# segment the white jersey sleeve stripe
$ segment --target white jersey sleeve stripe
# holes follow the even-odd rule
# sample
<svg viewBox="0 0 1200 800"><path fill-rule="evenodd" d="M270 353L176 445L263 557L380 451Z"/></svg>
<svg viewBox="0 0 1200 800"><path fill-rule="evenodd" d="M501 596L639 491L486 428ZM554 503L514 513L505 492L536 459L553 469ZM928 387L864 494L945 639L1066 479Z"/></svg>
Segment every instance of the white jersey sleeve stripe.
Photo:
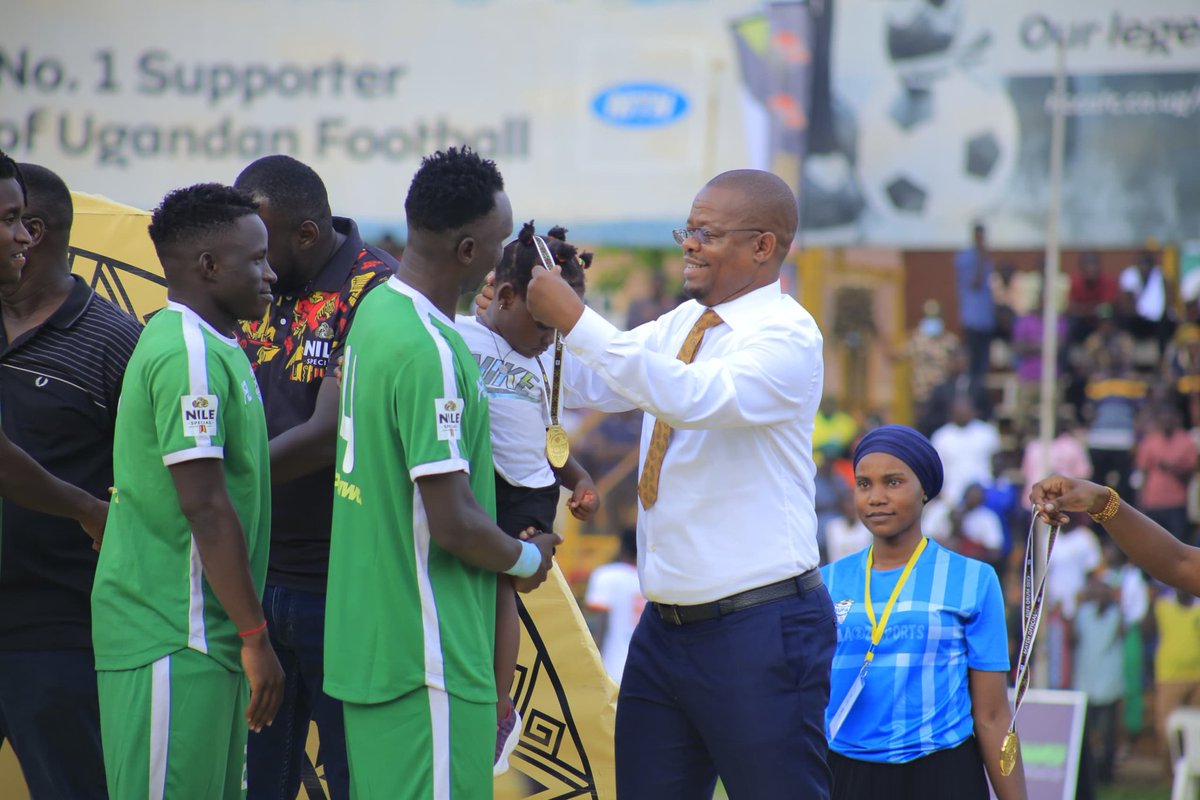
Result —
<svg viewBox="0 0 1200 800"><path fill-rule="evenodd" d="M441 367L443 387L443 397L450 398L459 396L457 385L453 354L443 335L433 324L427 315L418 307L417 312L427 332L437 348ZM452 438L447 441L449 447L451 460L464 460L457 439Z"/></svg>
<svg viewBox="0 0 1200 800"><path fill-rule="evenodd" d="M195 395L209 395L208 384L206 351L203 331L190 310L181 315L182 332L187 352L190 394ZM195 436L197 447L209 447L213 444L210 435Z"/></svg>
<svg viewBox="0 0 1200 800"><path fill-rule="evenodd" d="M445 690L445 668L440 635L440 625L437 606L429 573L429 555L431 536L423 499L418 485L414 484L413 517L413 540L416 568L416 575L421 606L426 685L432 689Z"/></svg>
<svg viewBox="0 0 1200 800"><path fill-rule="evenodd" d="M197 447L189 448L164 455L162 458L164 465L170 466L188 461L209 458L223 459L224 455L223 448L218 446L209 446L207 447Z"/></svg>
<svg viewBox="0 0 1200 800"><path fill-rule="evenodd" d="M418 465L410 470L410 478L414 481L422 477L459 472L470 473L470 465L467 460L460 458L458 459L449 459Z"/></svg>

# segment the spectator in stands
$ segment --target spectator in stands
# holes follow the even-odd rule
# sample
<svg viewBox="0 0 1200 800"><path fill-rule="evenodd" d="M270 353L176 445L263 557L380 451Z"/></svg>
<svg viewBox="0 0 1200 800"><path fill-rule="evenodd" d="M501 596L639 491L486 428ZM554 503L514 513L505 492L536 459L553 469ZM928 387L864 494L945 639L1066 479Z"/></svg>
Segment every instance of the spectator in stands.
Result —
<svg viewBox="0 0 1200 800"><path fill-rule="evenodd" d="M1135 341L1129 333L1116 325L1113 305L1102 304L1096 308L1095 328L1084 341L1080 369L1086 376L1100 371L1111 372L1129 367L1133 364Z"/></svg>
<svg viewBox="0 0 1200 800"><path fill-rule="evenodd" d="M1098 313L1101 306L1111 307L1117 302L1118 296L1117 284L1114 278L1102 271L1098 255L1093 250L1080 254L1076 269L1070 274L1067 315L1069 328L1068 343L1081 344L1096 330Z"/></svg>
<svg viewBox="0 0 1200 800"><path fill-rule="evenodd" d="M1000 263L992 275L991 284L996 316L996 337L1007 342L1011 340L1016 319L1026 310L1021 282L1018 278L1016 266L1011 262Z"/></svg>
<svg viewBox="0 0 1200 800"><path fill-rule="evenodd" d="M1087 694L1087 710L1084 737L1083 766L1080 777L1080 787L1089 786L1096 780L1103 785L1112 783L1115 771L1118 705L1123 693L1123 626L1121 610L1115 589L1099 569L1088 576L1074 623L1075 660L1073 688Z"/></svg>
<svg viewBox="0 0 1200 800"><path fill-rule="evenodd" d="M964 349L955 350L952 355L949 369L944 380L934 388L917 417L919 430L925 435L929 437L950 420L952 407L956 398L967 397L972 404L978 417L986 419L991 417L991 402L985 385L972 385L968 372L968 358Z"/></svg>
<svg viewBox="0 0 1200 800"><path fill-rule="evenodd" d="M1148 619L1151 637L1157 634L1158 646L1154 659L1155 691L1154 701L1157 731L1161 742L1166 742L1166 721L1171 712L1178 707L1200 705L1200 636L1196 635L1200 627L1200 607L1195 597L1180 589L1165 591L1153 604L1153 615Z"/></svg>
<svg viewBox="0 0 1200 800"><path fill-rule="evenodd" d="M990 278L992 259L986 243L986 230L984 224L976 223L973 229L973 247L957 252L955 259L956 284L959 306L960 322L962 327L969 363L969 374L973 385L981 387L989 368L990 348L996 325L995 307Z"/></svg>
<svg viewBox="0 0 1200 800"><path fill-rule="evenodd" d="M1028 526L1028 491L1022 492L1022 484L1013 480L1012 475L1015 474L1016 454L1011 451L1003 450L997 452L992 459L992 479L983 484L984 496L984 504L995 512L1001 523L1004 543L1001 550L1002 560L996 567L1003 581L1004 575L1004 558L1008 557L1012 551L1014 543L1014 526L1018 519L1023 519L1025 528Z"/></svg>
<svg viewBox="0 0 1200 800"><path fill-rule="evenodd" d="M960 505L950 513L951 528L947 547L962 555L983 561L994 566L999 562L1004 542L1001 521L994 511L984 504L984 489L980 483L972 483L966 489Z"/></svg>
<svg viewBox="0 0 1200 800"><path fill-rule="evenodd" d="M817 470L814 477L814 502L817 520L817 533L818 545L823 553L827 553L827 527L830 522L841 517L846 500L853 498L851 484L840 475L835 468L836 462L835 453L828 449L815 449L814 458L817 463ZM828 556L828 561L834 560L833 556Z"/></svg>
<svg viewBox="0 0 1200 800"><path fill-rule="evenodd" d="M1039 292L1037 301L1031 309L1016 320L1013 335L1013 348L1016 359L1016 371L1018 383L1017 419L1018 428L1028 430L1030 421L1037 419L1041 395L1043 360L1043 345L1045 333L1043 313L1045 298L1044 292ZM1057 330L1059 346L1064 345L1067 331L1066 319L1059 317ZM1058 369L1056 363L1055 373L1057 381Z"/></svg>
<svg viewBox="0 0 1200 800"><path fill-rule="evenodd" d="M929 299L923 305L923 315L903 348L893 353L895 359L906 358L909 363L914 418L920 421L926 419L931 395L952 374L961 349L959 337L946 329L940 304L935 300ZM965 356L961 372L965 377ZM928 436L934 429L922 430ZM964 391L967 380L964 376Z"/></svg>
<svg viewBox="0 0 1200 800"><path fill-rule="evenodd" d="M1125 268L1119 276L1121 322L1125 328L1139 341L1155 341L1161 350L1173 331L1168 309L1168 293L1167 286L1161 267L1157 264L1155 253L1147 248L1141 252L1138 262Z"/></svg>
<svg viewBox="0 0 1200 800"><path fill-rule="evenodd" d="M1123 645L1123 667L1124 689L1122 707L1122 729L1126 737L1125 748L1130 748L1140 735L1144 726L1145 705L1144 700L1144 657L1143 626L1149 610L1149 593L1144 575L1138 567L1130 563L1122 550L1110 539L1104 545L1103 556L1108 568L1116 577L1114 581L1119 587L1119 596L1124 628Z"/></svg>
<svg viewBox="0 0 1200 800"><path fill-rule="evenodd" d="M842 502L841 514L828 521L825 528L826 544L826 563L831 563L858 552L872 544L871 532L858 517L855 507L853 493L847 493Z"/></svg>
<svg viewBox="0 0 1200 800"><path fill-rule="evenodd" d="M1045 636L1048 658L1049 687L1057 689L1070 688L1072 680L1071 630L1078 610L1080 596L1086 585L1088 576L1103 566L1102 553L1098 538L1088 525L1086 516L1072 514L1070 523L1058 534L1053 555L1047 567Z"/></svg>
<svg viewBox="0 0 1200 800"><path fill-rule="evenodd" d="M858 425L850 414L840 409L835 396L827 394L823 397L814 421L812 444L814 452L820 452L832 458L838 458L845 455L858 432Z"/></svg>
<svg viewBox="0 0 1200 800"><path fill-rule="evenodd" d="M1057 435L1049 444L1044 465L1041 440L1033 437L1026 443L1021 467L1025 482L1022 498L1028 497L1034 483L1052 474L1058 474L1074 478L1090 479L1093 470L1086 446L1080 438L1073 420L1062 414L1057 423Z"/></svg>
<svg viewBox="0 0 1200 800"><path fill-rule="evenodd" d="M978 418L974 404L969 397L957 396L953 402L951 409L951 421L937 429L930 439L942 460L945 470L945 482L942 494L953 507L960 502L967 487L973 483L984 483L990 481L992 457L1000 448L999 434L995 426Z"/></svg>
<svg viewBox="0 0 1200 800"><path fill-rule="evenodd" d="M626 330L631 330L643 324L654 320L677 305L677 299L667 293L666 275L662 269L656 269L650 273L651 291L649 296L636 299L629 305Z"/></svg>
<svg viewBox="0 0 1200 800"><path fill-rule="evenodd" d="M589 579L585 599L585 606L597 615L594 634L599 645L604 666L614 681L620 682L632 634L647 602L641 593L637 569L637 549L636 528L626 528L621 531L619 549L615 561L595 568Z"/></svg>
<svg viewBox="0 0 1200 800"><path fill-rule="evenodd" d="M1173 388L1176 402L1183 413L1186 427L1191 428L1200 426L1200 325L1196 321L1197 310L1195 301L1187 304L1187 320L1178 327L1164 354L1163 363L1163 375Z"/></svg>
<svg viewBox="0 0 1200 800"><path fill-rule="evenodd" d="M1096 481L1113 487L1124 497L1132 497L1130 478L1133 467L1133 452L1136 442L1136 419L1148 392L1147 384L1133 372L1129 364L1114 359L1112 370L1099 370L1090 376L1086 386L1085 418L1090 420L1087 443Z"/></svg>
<svg viewBox="0 0 1200 800"><path fill-rule="evenodd" d="M1136 447L1136 467L1144 474L1139 496L1139 509L1185 544L1192 542L1192 532L1187 513L1187 501L1188 485L1197 467L1197 447L1190 434L1181 428L1181 416L1177 407L1164 403L1156 409L1152 428Z"/></svg>

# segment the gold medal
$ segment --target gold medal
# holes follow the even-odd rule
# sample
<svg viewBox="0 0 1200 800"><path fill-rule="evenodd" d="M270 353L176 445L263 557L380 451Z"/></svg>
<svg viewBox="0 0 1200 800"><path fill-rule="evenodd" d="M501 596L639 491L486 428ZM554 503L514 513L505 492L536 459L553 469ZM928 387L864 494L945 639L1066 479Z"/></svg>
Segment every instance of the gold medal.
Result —
<svg viewBox="0 0 1200 800"><path fill-rule="evenodd" d="M570 454L570 443L569 438L564 428L556 424L552 424L546 428L546 445L545 450L549 463L555 468L560 468L565 465Z"/></svg>
<svg viewBox="0 0 1200 800"><path fill-rule="evenodd" d="M1019 751L1019 741L1015 730L1009 730L1004 737L1001 748L1000 759L1000 767L1002 775L1006 777L1012 773L1015 767Z"/></svg>

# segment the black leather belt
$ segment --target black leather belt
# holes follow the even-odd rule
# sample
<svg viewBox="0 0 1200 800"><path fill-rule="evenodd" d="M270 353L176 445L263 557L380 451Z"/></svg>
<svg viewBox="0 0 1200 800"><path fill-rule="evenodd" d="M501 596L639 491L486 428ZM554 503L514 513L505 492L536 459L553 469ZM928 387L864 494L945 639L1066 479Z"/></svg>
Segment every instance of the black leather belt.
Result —
<svg viewBox="0 0 1200 800"><path fill-rule="evenodd" d="M652 603L658 615L663 621L673 625L684 625L709 620L774 601L803 594L821 585L823 580L818 569L814 568L798 576L746 591L708 603L693 605L670 605Z"/></svg>

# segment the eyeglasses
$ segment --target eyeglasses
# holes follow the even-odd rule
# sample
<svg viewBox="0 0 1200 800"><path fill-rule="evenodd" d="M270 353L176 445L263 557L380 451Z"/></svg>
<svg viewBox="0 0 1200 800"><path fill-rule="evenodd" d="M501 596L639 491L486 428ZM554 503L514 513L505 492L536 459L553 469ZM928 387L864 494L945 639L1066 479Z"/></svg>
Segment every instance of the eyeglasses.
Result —
<svg viewBox="0 0 1200 800"><path fill-rule="evenodd" d="M729 233L738 232L753 232L761 235L764 231L757 229L729 229L725 231L717 232L705 227L698 228L681 228L673 229L672 234L675 240L679 245L683 245L687 240L694 237L703 245L711 244L715 240Z"/></svg>

